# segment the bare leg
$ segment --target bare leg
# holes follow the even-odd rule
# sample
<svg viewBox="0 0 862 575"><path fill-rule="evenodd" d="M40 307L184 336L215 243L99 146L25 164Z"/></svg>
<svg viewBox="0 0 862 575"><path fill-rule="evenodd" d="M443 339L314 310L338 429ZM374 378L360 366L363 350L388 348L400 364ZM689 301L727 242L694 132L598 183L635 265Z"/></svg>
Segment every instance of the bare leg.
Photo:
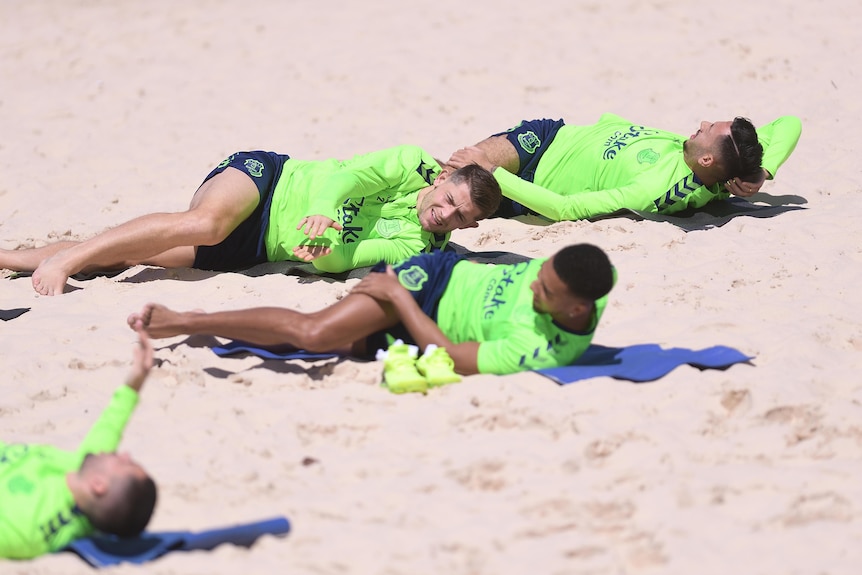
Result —
<svg viewBox="0 0 862 575"><path fill-rule="evenodd" d="M142 324L146 333L155 339L180 335L209 335L241 340L258 345L271 347L285 344L310 351L343 353L364 351L364 341L367 336L398 323L399 317L393 307L387 303L382 303L364 294L350 294L338 302L322 310L307 314L283 308L259 308L213 313L191 312L176 312L157 304L147 304L141 312L130 315L127 321L131 327Z"/></svg>
<svg viewBox="0 0 862 575"><path fill-rule="evenodd" d="M37 266L32 277L34 289L44 295L62 294L68 277L83 270L114 269L145 263L157 265L190 266L194 263L194 246L218 244L254 211L259 201L259 193L253 181L245 174L233 168L229 168L202 184L193 198L189 209L185 212L148 214L120 225L83 242L73 244L51 255Z"/></svg>
<svg viewBox="0 0 862 575"><path fill-rule="evenodd" d="M9 250L0 250L0 268L23 272L31 272L35 270L42 261L54 255L60 251L70 248L80 242L68 241L62 241L37 248L33 248Z"/></svg>

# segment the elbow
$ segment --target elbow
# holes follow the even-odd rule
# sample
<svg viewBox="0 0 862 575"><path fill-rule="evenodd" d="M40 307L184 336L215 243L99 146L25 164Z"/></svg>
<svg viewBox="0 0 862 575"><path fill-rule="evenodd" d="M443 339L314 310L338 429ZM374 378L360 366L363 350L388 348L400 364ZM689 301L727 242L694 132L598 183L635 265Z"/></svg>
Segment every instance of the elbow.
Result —
<svg viewBox="0 0 862 575"><path fill-rule="evenodd" d="M320 272L327 273L341 273L350 270L351 268L343 262L334 259L330 261L328 257L323 257L311 262L315 269Z"/></svg>

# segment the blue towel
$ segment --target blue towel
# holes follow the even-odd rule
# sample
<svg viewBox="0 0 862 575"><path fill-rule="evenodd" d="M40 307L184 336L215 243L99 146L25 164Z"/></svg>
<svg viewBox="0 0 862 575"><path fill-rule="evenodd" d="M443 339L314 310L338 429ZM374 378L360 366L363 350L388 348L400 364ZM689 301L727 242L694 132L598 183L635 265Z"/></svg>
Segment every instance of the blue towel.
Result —
<svg viewBox="0 0 862 575"><path fill-rule="evenodd" d="M213 529L197 533L185 532L167 532L155 533L145 532L137 537L122 539L111 536L92 536L76 540L62 550L74 552L93 567L102 567L114 565L124 562L139 564L147 562L162 556L171 551L211 550L221 544L227 543L250 548L259 537L265 534L280 536L286 535L290 529L290 524L284 516L270 519L226 528Z"/></svg>
<svg viewBox="0 0 862 575"><path fill-rule="evenodd" d="M249 353L267 359L283 359L281 360L296 359L314 360L331 358L339 356L333 353L320 353L310 352L303 350L292 350L288 352L276 352L262 348L240 341L233 341L221 346L214 346L210 349L218 356L227 356L242 353Z"/></svg>
<svg viewBox="0 0 862 575"><path fill-rule="evenodd" d="M716 346L700 350L677 348L664 349L654 344L643 344L620 348L591 345L587 350L573 365L537 370L538 373L547 377L562 385L593 377L605 376L637 382L646 382L659 379L680 365L689 364L700 369L712 368L723 369L735 364L753 359L732 348L724 346Z"/></svg>
<svg viewBox="0 0 862 575"><path fill-rule="evenodd" d="M573 365L539 370L535 372L550 378L561 385L593 377L606 376L638 382L655 381L684 363L702 369L724 369L735 363L746 362L753 359L730 347L716 346L700 350L677 348L663 349L655 344L642 344L621 348L592 345ZM279 354L241 342L230 342L224 346L212 347L214 352L221 356L242 352L247 352L268 359L317 359L335 357L337 354L321 354L298 350Z"/></svg>

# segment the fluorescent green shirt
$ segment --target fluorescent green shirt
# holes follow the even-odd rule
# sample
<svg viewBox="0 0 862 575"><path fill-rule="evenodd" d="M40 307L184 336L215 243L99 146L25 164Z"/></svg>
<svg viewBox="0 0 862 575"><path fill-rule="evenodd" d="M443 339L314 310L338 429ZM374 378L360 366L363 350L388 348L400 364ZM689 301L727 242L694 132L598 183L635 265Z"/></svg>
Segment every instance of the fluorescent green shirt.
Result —
<svg viewBox="0 0 862 575"><path fill-rule="evenodd" d="M474 341L480 342L477 361L479 373L509 374L520 371L569 365L588 348L608 300L606 296L595 302L595 311L591 327L586 333L573 332L556 324L548 314L535 312L533 308L533 293L529 286L536 278L544 259L535 259L528 262L509 265L489 265L462 261L455 265L450 281L439 302L437 322L441 330L455 343Z"/></svg>
<svg viewBox="0 0 862 575"><path fill-rule="evenodd" d="M505 196L554 221L583 219L611 213L624 208L647 212L671 214L689 207L698 208L713 200L730 197L720 185L703 186L683 160L683 144L685 137L665 131L639 126L613 114L604 114L597 124L586 126L563 125L538 163L533 182L528 182L502 169L493 171ZM794 116L785 116L757 130L758 138L764 149L762 165L773 177L792 152L801 133L801 121Z"/></svg>
<svg viewBox="0 0 862 575"><path fill-rule="evenodd" d="M355 157L349 160L303 161L291 159L286 161L274 192L265 242L269 261L297 260L292 251L294 247L311 243L329 245L333 254L312 261L315 268L327 272L340 272L385 261L394 264L413 255L444 247L450 235L425 232L420 225L416 208L418 192L432 184L441 170L435 159L420 148L413 146L400 146ZM300 219L307 215L324 215L340 223L345 228L341 231L330 229L312 243L301 230L296 229Z"/></svg>
<svg viewBox="0 0 862 575"><path fill-rule="evenodd" d="M21 559L30 558L61 549L74 540L92 533L93 527L85 516L81 514L66 483L66 475L79 469L87 453L115 452L121 438L122 432L138 400L138 393L124 384L116 390L108 406L75 452L63 451L51 446L0 443L0 558Z"/></svg>

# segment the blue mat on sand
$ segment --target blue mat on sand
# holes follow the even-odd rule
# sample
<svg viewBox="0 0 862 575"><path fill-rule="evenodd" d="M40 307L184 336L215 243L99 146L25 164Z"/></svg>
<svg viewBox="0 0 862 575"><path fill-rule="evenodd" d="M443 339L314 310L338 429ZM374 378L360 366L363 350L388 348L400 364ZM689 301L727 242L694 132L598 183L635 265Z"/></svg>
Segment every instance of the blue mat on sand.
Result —
<svg viewBox="0 0 862 575"><path fill-rule="evenodd" d="M125 562L139 564L147 562L173 551L211 550L225 542L244 547L251 547L260 536L267 534L282 536L290 531L290 524L284 516L270 519L226 528L213 529L197 533L185 532L167 532L155 533L145 532L136 537L123 539L110 536L93 536L76 540L62 550L74 552L93 567L101 567L110 566Z"/></svg>
<svg viewBox="0 0 862 575"><path fill-rule="evenodd" d="M262 348L240 341L232 341L224 345L211 347L212 351L219 356L228 356L243 353L249 353L267 359L278 359L282 360L297 359L313 360L326 359L337 357L337 354L331 353L316 353L303 350L293 350L285 352L278 352Z"/></svg>
<svg viewBox="0 0 862 575"><path fill-rule="evenodd" d="M637 382L646 382L658 379L685 363L701 369L724 369L736 363L746 362L754 358L727 346L716 346L700 350L677 348L663 349L657 344L642 344L619 348L593 345L572 365L535 371L562 385L593 377L605 376ZM335 357L335 354L317 354L300 350L283 353L278 353L241 342L232 342L226 345L212 348L217 355L223 356L241 352L246 352L268 359L318 359Z"/></svg>
<svg viewBox="0 0 862 575"><path fill-rule="evenodd" d="M654 344L643 344L620 348L592 345L573 365L537 370L538 373L547 377L562 385L593 377L606 376L640 383L659 379L680 365L687 364L700 369L724 369L736 363L746 362L754 358L727 346L716 346L700 350L677 348L664 349Z"/></svg>

